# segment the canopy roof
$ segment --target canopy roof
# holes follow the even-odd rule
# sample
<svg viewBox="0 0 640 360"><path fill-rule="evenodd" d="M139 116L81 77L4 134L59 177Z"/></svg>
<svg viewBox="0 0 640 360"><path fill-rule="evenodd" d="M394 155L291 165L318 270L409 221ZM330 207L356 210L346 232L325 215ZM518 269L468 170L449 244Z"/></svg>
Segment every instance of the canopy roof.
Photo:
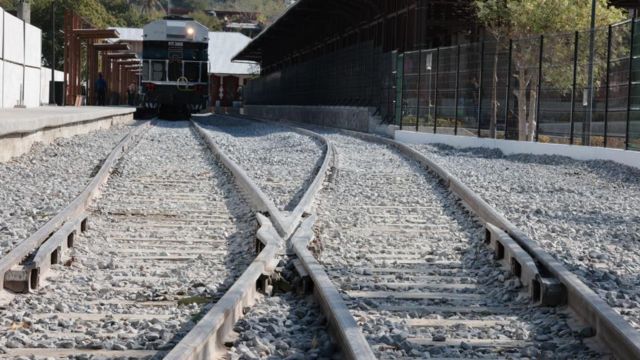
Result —
<svg viewBox="0 0 640 360"><path fill-rule="evenodd" d="M300 0L291 6L272 24L263 31L244 49L235 57L237 59L261 62L264 67L270 65L326 45L331 42L349 37L349 43L364 41L385 38L384 52L395 49L413 49L417 43L428 42L428 37L441 37L436 42L448 44L446 39L456 33L475 33L476 26L470 6L471 0ZM417 34L418 27L423 33Z"/></svg>
<svg viewBox="0 0 640 360"><path fill-rule="evenodd" d="M259 67L255 63L239 62L233 62L232 58L252 40L250 38L241 33L235 32L209 32L209 73L220 75L248 75L253 74L259 71Z"/></svg>

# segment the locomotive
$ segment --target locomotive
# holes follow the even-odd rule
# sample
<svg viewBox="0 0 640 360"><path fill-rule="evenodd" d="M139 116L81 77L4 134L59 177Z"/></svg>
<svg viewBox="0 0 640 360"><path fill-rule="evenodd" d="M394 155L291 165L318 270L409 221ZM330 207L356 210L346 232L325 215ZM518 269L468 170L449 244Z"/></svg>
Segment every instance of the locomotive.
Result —
<svg viewBox="0 0 640 360"><path fill-rule="evenodd" d="M160 20L155 21L144 26L143 31L142 73L141 80L142 104L144 108L158 113L162 116L176 116L189 118L191 114L206 108L209 99L208 62L209 31L207 27L190 18L178 16L168 16Z"/></svg>

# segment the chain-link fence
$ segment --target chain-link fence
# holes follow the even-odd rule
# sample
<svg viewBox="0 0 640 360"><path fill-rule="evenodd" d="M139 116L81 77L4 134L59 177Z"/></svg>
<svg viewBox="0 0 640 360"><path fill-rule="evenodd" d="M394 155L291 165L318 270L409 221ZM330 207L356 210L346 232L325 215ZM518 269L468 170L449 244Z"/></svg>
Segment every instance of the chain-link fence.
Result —
<svg viewBox="0 0 640 360"><path fill-rule="evenodd" d="M400 126L402 130L567 144L582 144L640 150L640 57L640 23L627 21L592 31L538 36L516 40L500 39L440 48L411 51L400 54L394 52L384 53L371 42L363 43L298 64L294 64L250 82L246 90L246 103L261 105L342 105L375 107L383 120Z"/></svg>
<svg viewBox="0 0 640 360"><path fill-rule="evenodd" d="M399 55L398 68L402 75L401 113L396 114L396 122L403 130L496 138L570 144L583 144L640 150L640 84L636 83L640 69L640 30L638 22L627 21L604 28L596 29L591 37L591 31L550 35L514 40L485 41L457 46L409 52Z"/></svg>

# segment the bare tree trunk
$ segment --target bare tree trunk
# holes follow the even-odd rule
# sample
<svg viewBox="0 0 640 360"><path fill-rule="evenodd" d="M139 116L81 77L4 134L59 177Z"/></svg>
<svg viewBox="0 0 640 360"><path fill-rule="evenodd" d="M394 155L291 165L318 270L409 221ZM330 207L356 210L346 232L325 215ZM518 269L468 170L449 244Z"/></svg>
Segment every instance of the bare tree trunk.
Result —
<svg viewBox="0 0 640 360"><path fill-rule="evenodd" d="M489 134L490 138L496 138L497 117L498 109L497 91L498 73L497 75L498 67L498 51L497 47L494 56L493 73L492 96L492 108L491 106L492 111L491 116Z"/></svg>
<svg viewBox="0 0 640 360"><path fill-rule="evenodd" d="M523 141L527 139L527 101L526 97L527 91L527 84L525 70L521 68L519 72L518 78L519 88L517 92L518 106L518 140Z"/></svg>
<svg viewBox="0 0 640 360"><path fill-rule="evenodd" d="M530 95L529 100L530 102L528 118L527 141L534 141L535 137L537 117L537 98L538 94L534 84L531 85Z"/></svg>

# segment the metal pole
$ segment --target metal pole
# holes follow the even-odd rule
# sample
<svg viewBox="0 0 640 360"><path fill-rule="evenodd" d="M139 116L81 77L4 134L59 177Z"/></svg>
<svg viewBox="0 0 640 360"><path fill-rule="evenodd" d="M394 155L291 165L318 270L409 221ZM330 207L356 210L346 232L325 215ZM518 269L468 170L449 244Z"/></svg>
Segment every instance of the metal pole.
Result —
<svg viewBox="0 0 640 360"><path fill-rule="evenodd" d="M422 50L418 50L418 76L417 87L416 100L417 98L416 105L416 122L415 129L416 127L416 132L419 132L419 125L420 103L420 95L421 79L422 59L421 54L422 56Z"/></svg>
<svg viewBox="0 0 640 360"><path fill-rule="evenodd" d="M481 138L481 125L482 103L482 93L484 69L484 60L485 46L485 42L483 39L481 43L480 66L479 80L478 99L477 119L478 123L477 128L478 132L477 136Z"/></svg>
<svg viewBox="0 0 640 360"><path fill-rule="evenodd" d="M504 136L507 140L508 126L509 104L511 88L511 78L512 74L511 70L512 64L512 60L513 40L509 39L508 60L508 70L506 79L507 81L507 87L505 97L505 110L504 112L505 124Z"/></svg>
<svg viewBox="0 0 640 360"><path fill-rule="evenodd" d="M606 70L606 79L605 98L604 121L604 147L606 148L608 144L608 115L609 107L610 71L611 50L612 40L611 42L612 32L612 27L610 24L608 27L607 51Z"/></svg>
<svg viewBox="0 0 640 360"><path fill-rule="evenodd" d="M592 118L593 119L594 103L593 99L594 95L593 89L594 83L594 68L595 46L595 34L596 0L592 0L590 33L589 46L589 55L588 78L588 109L585 120L583 123L583 145L589 145L590 143Z"/></svg>
<svg viewBox="0 0 640 360"><path fill-rule="evenodd" d="M631 101L632 92L633 74L633 61L635 34L635 30L637 10L634 10L632 19L631 23L630 46L629 62L628 91L628 99L626 119L625 140L625 149L629 150L630 132L630 123Z"/></svg>
<svg viewBox="0 0 640 360"><path fill-rule="evenodd" d="M572 94L571 101L570 124L570 144L573 145L574 141L574 134L575 126L574 122L575 102L576 91L577 71L578 46L579 42L579 34L576 30L574 37L574 56L573 73Z"/></svg>
<svg viewBox="0 0 640 360"><path fill-rule="evenodd" d="M458 100L459 88L460 63L460 53L461 48L459 44L457 46L456 70L456 78L454 99L455 103L454 112L454 122L455 120L454 129L454 135L457 135L458 125L458 106L459 98Z"/></svg>
<svg viewBox="0 0 640 360"><path fill-rule="evenodd" d="M543 52L544 42L544 35L540 35L540 43L539 58L538 81L537 87L536 110L536 125L535 140L537 143L539 139L540 117L540 113L541 93L543 76L542 75Z"/></svg>
<svg viewBox="0 0 640 360"><path fill-rule="evenodd" d="M56 59L55 61L56 54L55 49L56 45L55 38L56 27L55 22L55 0L53 0L51 4L51 44L52 48L51 53L51 64L50 62L51 70L50 95L49 104L52 105L56 103L55 98L55 67Z"/></svg>
<svg viewBox="0 0 640 360"><path fill-rule="evenodd" d="M437 131L437 127L438 105L438 83L439 61L439 48L436 49L435 70L435 86L434 103L434 135Z"/></svg>

